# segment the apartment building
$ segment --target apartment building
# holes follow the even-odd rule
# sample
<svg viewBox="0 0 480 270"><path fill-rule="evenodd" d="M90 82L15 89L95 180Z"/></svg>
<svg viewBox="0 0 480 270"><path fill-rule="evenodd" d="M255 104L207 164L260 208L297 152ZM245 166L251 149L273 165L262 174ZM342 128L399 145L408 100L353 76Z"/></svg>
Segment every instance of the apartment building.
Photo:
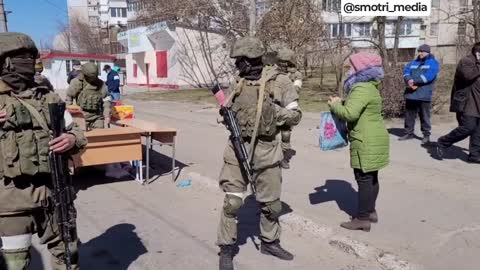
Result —
<svg viewBox="0 0 480 270"><path fill-rule="evenodd" d="M70 21L77 20L87 23L92 27L97 28L101 34L103 44L107 53L114 54L120 59L124 59L125 48L116 40L117 33L126 29L127 27L127 0L67 0Z"/></svg>
<svg viewBox="0 0 480 270"><path fill-rule="evenodd" d="M416 51L419 45L426 43L432 46L432 53L436 56L438 60L446 64L455 64L459 59L465 55L465 48L462 47L469 31L466 21L466 17L469 10L472 10L471 0L432 0L432 14L428 17L405 17L400 27L399 50L399 56L401 61L407 61L415 57ZM366 50L374 48L374 43L378 38L376 26L372 17L342 17L340 14L340 0L322 0L320 6L323 12L323 19L326 24L331 39L344 39L352 47L356 50ZM386 44L388 51L394 48L394 42L395 28L398 17L387 17L386 34Z"/></svg>

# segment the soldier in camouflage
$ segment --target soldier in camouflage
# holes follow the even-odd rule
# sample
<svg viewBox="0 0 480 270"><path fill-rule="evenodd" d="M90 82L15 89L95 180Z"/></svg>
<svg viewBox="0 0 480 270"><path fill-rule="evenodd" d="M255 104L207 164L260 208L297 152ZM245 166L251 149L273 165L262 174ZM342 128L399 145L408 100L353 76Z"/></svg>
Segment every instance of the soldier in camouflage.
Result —
<svg viewBox="0 0 480 270"><path fill-rule="evenodd" d="M82 66L82 71L80 75L72 80L67 91L66 104L71 106L76 101L77 105L80 106L84 114L87 128L87 130L103 128L110 123L111 98L104 82L98 78L98 66L92 63L87 63Z"/></svg>
<svg viewBox="0 0 480 270"><path fill-rule="evenodd" d="M64 134L54 140L50 140L50 131L41 127L50 124L50 119L48 111L48 104L61 102L60 97L49 89L37 85L34 80L35 71L34 67L38 51L33 41L29 36L19 33L0 33L0 62L2 66L0 74L0 223L0 235L2 242L2 252L6 264L0 268L10 270L27 270L30 262L30 248L33 234L37 233L41 244L46 244L52 256L52 269L57 270L64 270L66 266L63 261L64 245L58 233L51 196L51 190L52 184L48 159L49 151L60 153L71 153L84 147L87 142L82 131L77 128L67 113L65 121L66 129ZM73 243L72 249L73 269L79 269L78 260L77 244Z"/></svg>
<svg viewBox="0 0 480 270"><path fill-rule="evenodd" d="M37 59L35 65L35 74L34 79L37 84L37 85L46 87L52 91L53 91L53 87L51 83L47 77L42 74L42 73L44 69L41 59Z"/></svg>
<svg viewBox="0 0 480 270"><path fill-rule="evenodd" d="M281 48L277 54L277 62L276 64L280 73L287 74L293 84L295 91L289 92L290 98L298 102L299 98L298 93L302 85L301 77L301 73L296 69L296 65L295 54L292 50L285 48ZM296 152L292 149L291 144L291 138L292 130L293 126L283 125L285 126L280 127L281 131L282 145L282 150L284 154L284 158L281 163L282 168L286 169L290 169L290 159L294 156Z"/></svg>
<svg viewBox="0 0 480 270"><path fill-rule="evenodd" d="M275 69L267 70L263 69L262 57L265 51L260 40L251 36L237 40L234 44L230 56L235 59L235 65L239 72L239 79L233 92L226 101L225 106L230 107L235 114L240 127L242 136L248 149L254 145L252 163L256 188L256 200L260 203L261 209L260 225L261 253L274 256L286 260L292 260L294 256L280 246L280 239L281 229L279 220L282 210L282 204L280 198L281 192L282 174L280 163L283 157L278 127L285 125L296 125L300 120L302 115L296 100L280 93L295 91L288 75L276 72ZM231 143L228 143L224 153L224 164L220 174L219 184L225 195L218 231L217 242L220 248L220 270L232 270L234 246L237 239L237 214L242 205L248 183L242 174ZM257 112L261 113L258 128L255 124ZM279 100L283 106L275 103L274 98ZM263 106L259 106L259 100L263 98Z"/></svg>

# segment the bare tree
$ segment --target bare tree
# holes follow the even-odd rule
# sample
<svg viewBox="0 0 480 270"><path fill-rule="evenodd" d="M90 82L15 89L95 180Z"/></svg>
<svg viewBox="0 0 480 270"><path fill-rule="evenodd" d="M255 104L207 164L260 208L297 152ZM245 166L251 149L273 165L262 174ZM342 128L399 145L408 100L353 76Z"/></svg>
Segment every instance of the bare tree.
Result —
<svg viewBox="0 0 480 270"><path fill-rule="evenodd" d="M223 49L223 39L220 35L202 30L203 31L182 28L177 30L179 49L177 53L180 66L183 72L182 80L195 87L206 87L210 86L218 81L226 80L230 74L233 74L231 62Z"/></svg>
<svg viewBox="0 0 480 270"><path fill-rule="evenodd" d="M54 44L55 49L63 51L66 51L70 53L72 52L72 35L70 29L70 25L66 23L58 21L59 22L57 22L59 35L57 37L56 44Z"/></svg>
<svg viewBox="0 0 480 270"><path fill-rule="evenodd" d="M152 0L144 0L140 1L145 8L139 12L139 19L146 24L161 21L168 21L173 22L179 25L202 28L206 30L218 32L228 37L244 36L248 34L249 24L249 7L245 1L241 0L166 0L162 1Z"/></svg>
<svg viewBox="0 0 480 270"><path fill-rule="evenodd" d="M314 1L310 0L272 0L272 10L267 12L263 18L259 26L258 37L262 39L268 46L273 47L277 45L283 45L297 52L315 44L323 37L325 27L322 21L320 10L316 6Z"/></svg>
<svg viewBox="0 0 480 270"><path fill-rule="evenodd" d="M400 37L400 32L401 28L404 18L403 16L398 16L395 24L394 41L393 55L393 59L392 66L395 67L397 66L398 60L399 43Z"/></svg>
<svg viewBox="0 0 480 270"><path fill-rule="evenodd" d="M473 16L471 24L473 25L474 29L475 42L479 42L480 40L480 1L476 0L472 0L473 10Z"/></svg>
<svg viewBox="0 0 480 270"><path fill-rule="evenodd" d="M99 29L91 26L87 23L83 21L76 17L70 19L70 24L63 23L59 23L60 41L57 45L58 49L70 52L88 53L97 54L104 54L108 53L103 45L101 35Z"/></svg>
<svg viewBox="0 0 480 270"><path fill-rule="evenodd" d="M78 18L72 18L70 25L71 38L77 47L77 51L85 53L102 54L107 53L104 48L100 32L98 28L94 28L87 23L82 21Z"/></svg>
<svg viewBox="0 0 480 270"><path fill-rule="evenodd" d="M389 63L388 53L386 45L386 17L384 16L379 16L375 18L376 24L377 22L378 43L379 51L380 49L380 54L383 60L383 66L386 71L387 69L388 71L390 62Z"/></svg>

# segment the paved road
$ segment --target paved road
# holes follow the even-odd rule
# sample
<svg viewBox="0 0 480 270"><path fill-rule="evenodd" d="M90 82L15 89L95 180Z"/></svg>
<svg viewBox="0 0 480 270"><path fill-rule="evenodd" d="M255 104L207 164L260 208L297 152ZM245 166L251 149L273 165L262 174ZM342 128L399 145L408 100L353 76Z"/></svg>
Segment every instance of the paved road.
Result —
<svg viewBox="0 0 480 270"><path fill-rule="evenodd" d="M306 114L300 126L295 129L293 144L298 153L292 162L292 169L285 171L283 200L297 217L304 217L329 233L322 236L312 231L312 227L285 229L284 245L299 255L293 263L282 262L258 254L250 236L257 235L255 204L250 202L244 212L245 220L240 219L240 227L248 229L239 253L235 259L238 269L258 269L262 266L285 269L383 269L377 261L361 255L357 257L347 254L330 243L334 237L347 237L381 251L394 254L400 258L428 269L475 269L480 261L478 257L480 250L480 183L480 166L464 163L465 155L460 148L454 148L445 161L434 160L418 141L399 143L397 139L399 123L391 123L392 162L390 166L381 172L381 191L378 203L380 222L368 233L345 231L337 227L356 209L356 187L348 161L348 149L323 153L318 149L317 134L318 117L314 114ZM89 269L173 269L216 269L217 257L214 241L222 195L215 187L214 182L218 175L227 133L216 121L216 109L199 105L159 102L130 102L136 106L137 117L178 128L178 160L185 165L178 180L193 179L193 186L181 189L174 186L168 176L162 177L150 185L143 187L134 182L95 183L80 191L78 200L80 233L83 242L82 257ZM453 124L434 124L434 137L447 131ZM160 161L167 160L160 154L156 158ZM161 153L168 153L169 149L164 148Z"/></svg>

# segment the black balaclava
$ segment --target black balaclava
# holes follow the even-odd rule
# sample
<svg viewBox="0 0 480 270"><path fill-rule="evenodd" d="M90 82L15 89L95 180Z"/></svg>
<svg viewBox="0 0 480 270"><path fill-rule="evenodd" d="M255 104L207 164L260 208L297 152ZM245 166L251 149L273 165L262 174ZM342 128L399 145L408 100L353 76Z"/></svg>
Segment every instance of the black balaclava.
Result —
<svg viewBox="0 0 480 270"><path fill-rule="evenodd" d="M239 76L248 80L258 80L261 78L262 68L263 70L263 65L261 57L259 58L252 58L240 57L236 59L235 64L236 67L239 71Z"/></svg>
<svg viewBox="0 0 480 270"><path fill-rule="evenodd" d="M13 91L17 93L24 91L30 88L34 87L35 65L35 59L36 57L28 53L20 54L8 56L4 57L6 58L1 59L2 67L0 78L3 81L13 88Z"/></svg>

